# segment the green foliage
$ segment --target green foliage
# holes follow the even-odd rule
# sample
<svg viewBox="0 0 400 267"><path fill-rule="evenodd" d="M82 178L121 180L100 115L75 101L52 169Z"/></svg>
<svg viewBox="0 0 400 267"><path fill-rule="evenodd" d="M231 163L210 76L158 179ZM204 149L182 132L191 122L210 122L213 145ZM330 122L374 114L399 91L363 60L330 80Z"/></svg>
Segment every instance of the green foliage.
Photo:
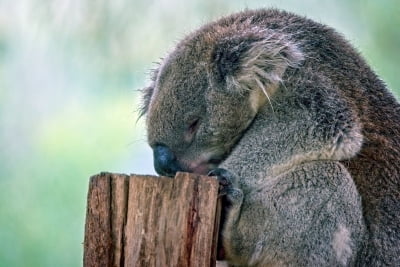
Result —
<svg viewBox="0 0 400 267"><path fill-rule="evenodd" d="M356 46L393 90L400 90L400 80L397 73L399 59L400 36L398 31L400 7L396 0L374 1L312 1L243 1L213 0L177 1L92 1L88 0L76 1L21 0L17 1L0 1L0 134L0 241L0 266L80 266L82 261L82 246L88 177L101 171L133 173L153 173L151 152L146 146L142 119L136 123L139 99L136 90L144 86L147 80L146 73L171 46L188 31L216 17L246 8L277 7L303 14L337 28Z"/></svg>

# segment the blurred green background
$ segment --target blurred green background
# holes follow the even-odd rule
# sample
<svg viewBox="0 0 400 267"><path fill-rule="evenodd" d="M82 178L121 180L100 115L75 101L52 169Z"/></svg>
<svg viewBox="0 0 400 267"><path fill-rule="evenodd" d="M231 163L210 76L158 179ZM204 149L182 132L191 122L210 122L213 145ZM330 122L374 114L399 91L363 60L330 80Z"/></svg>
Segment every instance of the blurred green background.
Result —
<svg viewBox="0 0 400 267"><path fill-rule="evenodd" d="M332 26L344 34L361 53L396 94L400 94L399 64L400 60L400 6L397 0L366 1L323 1L319 0L295 1L164 0L158 1L96 0L0 0L0 233L0 266L82 266L82 249L87 187L90 176L101 171L148 174L153 174L151 151L146 146L142 119L137 122L137 110L140 99L136 90L146 85L148 71L185 33L210 20L226 14L246 8L275 7L296 12Z"/></svg>

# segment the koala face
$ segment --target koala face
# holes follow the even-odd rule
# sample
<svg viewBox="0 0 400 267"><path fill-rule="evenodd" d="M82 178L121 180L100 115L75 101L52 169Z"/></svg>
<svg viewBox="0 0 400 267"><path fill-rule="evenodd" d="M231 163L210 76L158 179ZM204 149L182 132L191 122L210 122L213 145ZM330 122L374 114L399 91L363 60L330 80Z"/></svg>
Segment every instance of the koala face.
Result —
<svg viewBox="0 0 400 267"><path fill-rule="evenodd" d="M187 37L163 61L154 75L152 84L144 90L144 105L141 113L147 113L147 125L148 141L154 152L154 165L157 172L162 175L172 176L178 171L185 171L206 174L228 156L237 141L255 117L259 109L276 88L286 67L299 61L301 57L296 48L283 38L247 24L240 23L239 25L231 24L227 27L211 25Z"/></svg>
<svg viewBox="0 0 400 267"><path fill-rule="evenodd" d="M195 58L190 52L183 49L168 57L160 67L153 84L153 91L149 100L147 122L148 141L154 152L154 162L156 170L159 174L172 176L177 171L185 171L206 174L220 163L229 152L239 137L241 133L250 123L256 114L251 106L249 91L241 93L229 91L221 85L210 82L210 65L200 58Z"/></svg>

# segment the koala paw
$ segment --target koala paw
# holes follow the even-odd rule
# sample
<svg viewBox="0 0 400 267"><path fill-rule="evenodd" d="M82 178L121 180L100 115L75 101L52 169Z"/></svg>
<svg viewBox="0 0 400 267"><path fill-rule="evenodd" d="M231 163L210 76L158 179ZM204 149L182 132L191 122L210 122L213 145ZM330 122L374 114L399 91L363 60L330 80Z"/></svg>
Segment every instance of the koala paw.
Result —
<svg viewBox="0 0 400 267"><path fill-rule="evenodd" d="M241 190L237 188L234 187L233 183L236 179L235 175L228 171L222 168L216 168L208 173L208 176L213 176L217 177L220 186L219 189L219 195L222 196L226 197L226 200L231 204L241 203L243 198L243 194Z"/></svg>

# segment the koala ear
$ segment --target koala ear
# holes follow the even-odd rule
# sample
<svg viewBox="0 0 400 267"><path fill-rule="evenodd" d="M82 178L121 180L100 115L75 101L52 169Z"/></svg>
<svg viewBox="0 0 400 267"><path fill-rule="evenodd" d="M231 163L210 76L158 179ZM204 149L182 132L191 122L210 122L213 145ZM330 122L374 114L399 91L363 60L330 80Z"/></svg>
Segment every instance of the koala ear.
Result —
<svg viewBox="0 0 400 267"><path fill-rule="evenodd" d="M151 83L150 85L144 88L139 90L142 96L142 99L141 104L139 108L139 114L138 118L140 118L146 114L147 113L154 90L155 82L157 78L158 72L158 68L157 68L150 70L150 75Z"/></svg>
<svg viewBox="0 0 400 267"><path fill-rule="evenodd" d="M139 91L142 95L142 99L141 104L139 108L139 114L138 118L140 118L146 114L148 110L151 98L153 94L154 88L151 84L150 86L144 88L139 90Z"/></svg>
<svg viewBox="0 0 400 267"><path fill-rule="evenodd" d="M255 88L260 88L266 93L267 88L280 82L285 71L288 66L294 67L300 63L303 58L303 54L293 42L285 39L283 33L276 33L263 30L259 31L252 29L254 31L243 31L243 34L233 35L220 38L216 45L212 54L212 66L215 79L217 83L225 85L228 90L233 91L251 90Z"/></svg>

